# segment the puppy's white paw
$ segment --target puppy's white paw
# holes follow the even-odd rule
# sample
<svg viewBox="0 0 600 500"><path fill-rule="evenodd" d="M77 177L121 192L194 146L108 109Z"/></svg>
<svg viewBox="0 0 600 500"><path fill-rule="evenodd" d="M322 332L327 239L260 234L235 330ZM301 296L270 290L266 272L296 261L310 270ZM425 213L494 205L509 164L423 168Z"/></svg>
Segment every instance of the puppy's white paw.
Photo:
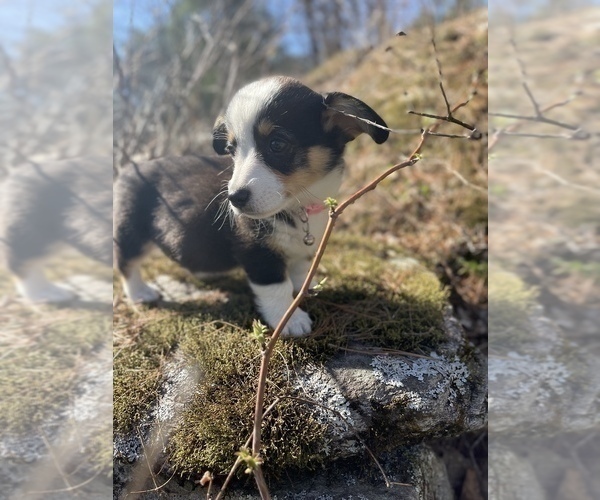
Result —
<svg viewBox="0 0 600 500"><path fill-rule="evenodd" d="M271 328L276 328L282 318L293 301L293 286L290 279L283 282L269 285L259 285L252 283L249 283L255 295L258 308L263 318ZM296 309L282 331L283 336L300 337L307 335L311 332L312 325L312 321L307 313L301 309Z"/></svg>
<svg viewBox="0 0 600 500"><path fill-rule="evenodd" d="M296 309L288 322L282 332L282 336L295 337L302 337L310 334L312 327L312 321L308 313L301 309Z"/></svg>
<svg viewBox="0 0 600 500"><path fill-rule="evenodd" d="M161 299L161 294L155 289L151 287L144 282L140 273L139 266L132 266L132 267L128 276L123 278L123 287L126 295L133 304L154 303Z"/></svg>
<svg viewBox="0 0 600 500"><path fill-rule="evenodd" d="M143 286L139 286L132 290L128 294L130 301L135 304L150 303L158 302L161 298L161 294L155 289L143 283Z"/></svg>
<svg viewBox="0 0 600 500"><path fill-rule="evenodd" d="M62 303L69 302L75 299L78 296L72 291L49 282L47 282L42 284L37 282L35 286L20 286L19 288L22 295L31 303L37 304L52 303Z"/></svg>

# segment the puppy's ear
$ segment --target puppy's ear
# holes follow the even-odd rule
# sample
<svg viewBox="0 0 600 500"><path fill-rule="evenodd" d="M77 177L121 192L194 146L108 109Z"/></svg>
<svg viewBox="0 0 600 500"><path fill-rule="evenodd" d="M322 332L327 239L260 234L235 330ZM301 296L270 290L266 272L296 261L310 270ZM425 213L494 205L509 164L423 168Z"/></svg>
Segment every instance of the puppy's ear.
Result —
<svg viewBox="0 0 600 500"><path fill-rule="evenodd" d="M324 95L324 103L326 107L323 116L323 124L325 131L330 131L337 127L340 130L346 142L352 141L362 133L367 133L377 144L381 144L387 140L389 135L388 131L373 125L362 120L367 120L376 124L387 128L385 121L372 109L363 102L349 95L339 92L333 92Z"/></svg>
<svg viewBox="0 0 600 500"><path fill-rule="evenodd" d="M222 155L227 154L226 148L228 141L228 131L226 125L224 116L220 115L217 119L214 125L213 130L213 147L217 154Z"/></svg>

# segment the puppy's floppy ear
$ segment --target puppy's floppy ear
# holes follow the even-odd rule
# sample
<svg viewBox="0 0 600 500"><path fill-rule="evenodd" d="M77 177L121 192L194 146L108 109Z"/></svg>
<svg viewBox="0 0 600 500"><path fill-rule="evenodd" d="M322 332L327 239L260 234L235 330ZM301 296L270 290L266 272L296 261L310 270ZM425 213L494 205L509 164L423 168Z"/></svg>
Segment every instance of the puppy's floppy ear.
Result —
<svg viewBox="0 0 600 500"><path fill-rule="evenodd" d="M337 127L342 133L346 143L353 140L362 133L368 133L377 144L385 142L389 136L389 132L366 122L360 119L367 120L387 128L385 121L372 109L362 101L349 95L339 92L333 92L324 95L324 103L326 107L323 116L323 124L325 131L330 131Z"/></svg>
<svg viewBox="0 0 600 500"><path fill-rule="evenodd" d="M227 154L226 148L228 141L228 131L226 125L224 116L220 115L217 119L214 125L213 130L213 147L217 154L223 155Z"/></svg>

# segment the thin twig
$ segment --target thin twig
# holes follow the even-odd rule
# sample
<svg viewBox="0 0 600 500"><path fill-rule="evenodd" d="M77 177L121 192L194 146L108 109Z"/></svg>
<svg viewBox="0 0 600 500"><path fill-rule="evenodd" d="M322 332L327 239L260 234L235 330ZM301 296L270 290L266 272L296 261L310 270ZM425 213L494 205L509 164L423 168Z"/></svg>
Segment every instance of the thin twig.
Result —
<svg viewBox="0 0 600 500"><path fill-rule="evenodd" d="M497 112L489 112L488 114L491 116L495 116L514 119L526 121L532 121L536 122L550 124L562 128L575 131L581 128L577 125L573 125L555 120L547 118L542 114L533 116L522 115L518 114L511 113Z"/></svg>
<svg viewBox="0 0 600 500"><path fill-rule="evenodd" d="M445 165L446 169L452 174L456 177L466 186L470 187L487 195L488 192L486 188L477 185L470 182L463 176L457 171L451 168L447 165Z"/></svg>
<svg viewBox="0 0 600 500"><path fill-rule="evenodd" d="M53 448L50 443L43 428L40 428L41 433L40 434L42 439L50 454L52 460L58 472L66 485L68 489L72 489L73 487L68 478L68 474L65 473L62 468Z"/></svg>
<svg viewBox="0 0 600 500"><path fill-rule="evenodd" d="M515 58L517 62L522 82L522 86L534 110L534 115L523 115L518 113L500 112L490 112L489 115L517 120L517 122L508 127L496 131L488 146L488 153L495 147L498 141L501 136L509 136L548 139L587 140L591 138L592 134L584 130L578 125L574 125L546 117L545 113L555 108L564 106L569 103L579 95L579 91L566 99L541 108L528 83L528 77L524 62L519 56L517 45L513 35L509 41L515 53ZM573 131L573 134L523 133L515 131L525 122L529 122L542 123Z"/></svg>
<svg viewBox="0 0 600 500"><path fill-rule="evenodd" d="M124 498L126 498L130 496L131 495L139 495L145 493L153 492L155 491L159 491L165 487L175 476L176 475L176 471L174 471L172 475L166 481L159 485L158 485L154 488L143 490L136 491L132 491L127 493Z"/></svg>
<svg viewBox="0 0 600 500"><path fill-rule="evenodd" d="M379 348L380 349L356 349L337 346L334 344L328 344L328 346L334 348L345 351L350 352L361 354L372 355L392 355L413 357L426 359L435 360L435 358L423 355L408 352L399 350Z"/></svg>
<svg viewBox="0 0 600 500"><path fill-rule="evenodd" d="M538 133L516 132L512 132L501 129L497 131L496 135L499 136L525 137L532 138L555 139L580 140L588 140L592 135L588 133L579 129L572 134L556 134Z"/></svg>
<svg viewBox="0 0 600 500"><path fill-rule="evenodd" d="M51 494L67 492L71 492L80 489L90 483L98 477L102 473L99 469L94 475L80 483L64 488L50 490L28 491L21 493L23 495L30 495Z"/></svg>
<svg viewBox="0 0 600 500"><path fill-rule="evenodd" d="M428 129L423 130L420 140L408 159L391 167L336 207L330 209L329 219L315 256L302 286L297 295L274 330L272 335L263 351L260 365L255 404L254 422L252 440L252 455L260 458L261 444L261 429L264 416L263 412L269 363L276 344L283 330L293 314L309 291L311 283L324 254L337 219L347 208L367 193L373 190L385 179L398 170L414 165L420 160L420 152L430 134L435 133L443 121L450 121L472 131L477 130L474 126L466 124L454 118L451 113L464 106L463 102L451 108L444 93L444 97L448 110L448 117L435 117L438 121ZM255 479L263 500L270 499L270 494L262 473L262 465L258 464L254 471ZM382 127L371 121L371 125Z"/></svg>
<svg viewBox="0 0 600 500"><path fill-rule="evenodd" d="M447 113L446 116L420 112L411 110L407 112L414 115L432 118L438 120L446 121L460 126L473 132L466 138L477 140L482 138L481 132L477 131L476 126L468 124L454 117L453 113L459 109L467 105L476 93L475 91L471 92L471 93L467 100L453 107L452 108L447 96L443 82L443 77L442 66L438 54L435 36L434 28L432 25L431 30L432 32L431 41L433 48L439 79L439 87L443 97ZM439 133L430 135L434 135L453 138L464 138L464 136L439 134Z"/></svg>
<svg viewBox="0 0 600 500"><path fill-rule="evenodd" d="M220 500L223 496L229 484L233 477L235 472L241 463L240 457L238 456L228 475L219 492L215 500ZM263 418L267 416L276 406L279 402L281 398L276 398L276 400L265 410L263 414ZM251 444L253 434L252 432L247 439L243 447L246 448Z"/></svg>

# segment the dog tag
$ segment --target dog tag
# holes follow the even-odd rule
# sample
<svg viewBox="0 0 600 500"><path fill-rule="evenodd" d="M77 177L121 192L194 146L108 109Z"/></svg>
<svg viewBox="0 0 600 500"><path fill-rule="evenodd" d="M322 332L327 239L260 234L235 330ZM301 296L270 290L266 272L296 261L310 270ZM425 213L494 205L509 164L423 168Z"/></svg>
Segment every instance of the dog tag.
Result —
<svg viewBox="0 0 600 500"><path fill-rule="evenodd" d="M315 237L312 234L308 233L307 233L304 238L303 240L305 245L309 246L313 245L315 241Z"/></svg>

